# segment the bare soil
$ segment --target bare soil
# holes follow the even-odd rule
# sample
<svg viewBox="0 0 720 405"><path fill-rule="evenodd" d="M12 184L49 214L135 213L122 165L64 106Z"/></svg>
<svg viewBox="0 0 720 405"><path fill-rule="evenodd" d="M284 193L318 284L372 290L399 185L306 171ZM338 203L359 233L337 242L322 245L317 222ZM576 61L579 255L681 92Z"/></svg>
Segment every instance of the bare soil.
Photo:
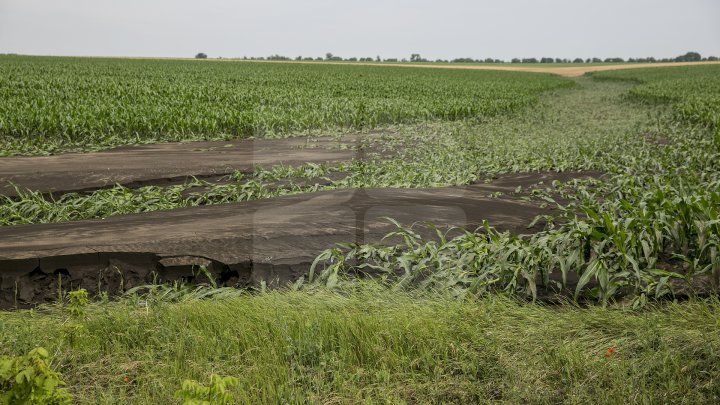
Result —
<svg viewBox="0 0 720 405"><path fill-rule="evenodd" d="M537 173L502 176L489 184L431 189L364 189L321 192L234 204L190 208L114 217L108 219L51 224L27 225L0 228L0 308L21 307L56 299L58 288L69 289L86 288L89 292L108 291L112 296L138 285L179 280L187 282L207 281L206 276L195 274L198 266L205 266L219 285L245 287L267 282L270 286L281 286L306 274L316 254L341 242L376 243L394 227L384 217L391 217L406 225L419 221L430 221L441 226L456 226L473 229L486 220L499 229L519 233L531 232L526 227L538 214L549 213L548 209L520 199L512 193L519 185L527 189L556 180L586 177L586 173ZM499 192L506 194L499 197L489 196Z"/></svg>
<svg viewBox="0 0 720 405"><path fill-rule="evenodd" d="M146 185L167 185L184 181L191 176L202 178L217 178L237 171L252 172L255 165L267 167L280 164L297 165L308 162L320 163L351 160L356 153L351 148L355 147L359 135L336 138L300 138L171 143L121 147L101 152L64 154L52 156L0 158L0 195L13 196L17 194L14 186L44 193L63 193L89 191L120 184L131 188Z"/></svg>

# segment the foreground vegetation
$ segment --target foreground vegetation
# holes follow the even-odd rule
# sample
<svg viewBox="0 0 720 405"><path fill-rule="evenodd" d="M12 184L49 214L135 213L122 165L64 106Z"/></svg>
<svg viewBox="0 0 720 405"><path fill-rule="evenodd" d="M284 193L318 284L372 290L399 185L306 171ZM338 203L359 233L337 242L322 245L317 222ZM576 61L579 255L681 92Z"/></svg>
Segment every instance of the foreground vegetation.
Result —
<svg viewBox="0 0 720 405"><path fill-rule="evenodd" d="M41 343L50 351L51 365L58 370L77 403L172 403L184 380L193 379L206 386L213 375L237 377L238 384L229 389L236 403L472 403L484 402L531 403L716 403L720 398L720 357L718 301L694 301L656 306L637 313L619 309L552 307L521 303L501 296L459 300L442 293L408 294L372 284L352 284L338 291L269 292L251 296L235 291L226 296L198 302L194 294L173 294L174 304L156 294L114 303L91 304L79 318L71 315L68 309L57 307L0 314L0 355L26 353Z"/></svg>

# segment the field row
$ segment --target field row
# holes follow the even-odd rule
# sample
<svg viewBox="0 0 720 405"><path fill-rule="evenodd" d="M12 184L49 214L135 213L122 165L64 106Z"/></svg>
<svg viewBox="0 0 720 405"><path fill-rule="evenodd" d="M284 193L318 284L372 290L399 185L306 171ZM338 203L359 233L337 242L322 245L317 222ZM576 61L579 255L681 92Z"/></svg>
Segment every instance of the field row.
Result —
<svg viewBox="0 0 720 405"><path fill-rule="evenodd" d="M551 75L447 70L401 69L392 67L234 63L207 63L191 61L51 58L1 56L0 65L0 154L40 154L57 150L102 148L122 144L172 140L213 139L291 134L308 130L365 129L387 124L428 120L480 119L511 112L535 102L539 93L550 89L571 86L572 82Z"/></svg>

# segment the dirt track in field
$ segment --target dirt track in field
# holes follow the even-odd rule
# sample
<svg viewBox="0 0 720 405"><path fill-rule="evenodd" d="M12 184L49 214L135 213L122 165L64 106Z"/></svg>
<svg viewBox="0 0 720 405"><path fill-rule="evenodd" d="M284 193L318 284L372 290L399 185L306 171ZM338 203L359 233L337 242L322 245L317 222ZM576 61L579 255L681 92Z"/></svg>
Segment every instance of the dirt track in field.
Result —
<svg viewBox="0 0 720 405"><path fill-rule="evenodd" d="M567 77L578 77L591 72L614 70L648 68L705 65L720 64L720 62L711 61L705 62L683 62L661 63L626 64L583 66L581 63L576 66L548 67L524 66L517 64L482 65L462 64L421 64L399 63L375 63L353 62L316 62L290 61L286 62L280 61L257 61L243 60L240 62L269 63L296 63L319 64L353 65L372 66L387 66L411 68L457 69L472 70L492 70L522 72L549 73Z"/></svg>

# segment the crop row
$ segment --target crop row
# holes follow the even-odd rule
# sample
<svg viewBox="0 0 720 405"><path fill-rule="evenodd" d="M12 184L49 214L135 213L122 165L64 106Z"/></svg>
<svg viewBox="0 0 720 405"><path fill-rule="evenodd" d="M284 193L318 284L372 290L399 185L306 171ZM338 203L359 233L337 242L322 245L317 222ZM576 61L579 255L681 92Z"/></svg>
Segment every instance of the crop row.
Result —
<svg viewBox="0 0 720 405"><path fill-rule="evenodd" d="M76 148L90 149L122 144L168 140L207 139L285 134L313 129L327 130L341 128L363 129L393 123L427 120L480 119L512 111L535 102L538 93L549 89L573 85L570 81L548 75L505 72L489 72L361 66L303 65L274 63L66 58L0 56L0 149L2 154L24 154Z"/></svg>
<svg viewBox="0 0 720 405"><path fill-rule="evenodd" d="M640 83L629 92L630 98L639 101L657 103L672 103L677 116L680 120L696 124L700 124L716 128L720 126L720 68L715 64L705 66L689 66L658 69L619 70L594 73L593 77L605 80L627 80Z"/></svg>

